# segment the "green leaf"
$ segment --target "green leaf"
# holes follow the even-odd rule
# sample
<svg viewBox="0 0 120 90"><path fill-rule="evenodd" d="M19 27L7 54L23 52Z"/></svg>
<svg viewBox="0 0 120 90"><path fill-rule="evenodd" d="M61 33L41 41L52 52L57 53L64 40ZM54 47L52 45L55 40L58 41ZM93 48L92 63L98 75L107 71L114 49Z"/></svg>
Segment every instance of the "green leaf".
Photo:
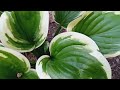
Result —
<svg viewBox="0 0 120 90"><path fill-rule="evenodd" d="M4 47L5 46L1 43L0 42L0 47Z"/></svg>
<svg viewBox="0 0 120 90"><path fill-rule="evenodd" d="M1 10L0 13L0 17L2 13L2 12Z"/></svg>
<svg viewBox="0 0 120 90"><path fill-rule="evenodd" d="M99 11L94 11L90 13L88 13L90 14L80 20L75 24L72 24L76 22L74 19L74 22L70 22L72 23L68 25L67 30L70 31L78 32L86 35L93 39L97 44L100 49L100 52L102 52L106 58L110 57L114 57L120 55L120 12L107 12L103 11L105 12Z"/></svg>
<svg viewBox="0 0 120 90"><path fill-rule="evenodd" d="M37 74L35 69L31 69L23 75L20 79L39 79L38 75Z"/></svg>
<svg viewBox="0 0 120 90"><path fill-rule="evenodd" d="M74 32L66 32L61 34L60 34L55 37L54 38L51 42L50 45L49 49L50 53L50 56L46 55L41 56L38 60L36 64L36 70L38 74L38 76L42 79L46 78L49 79L86 79L104 79L111 78L111 69L109 64L105 58L98 50L98 48L94 41L88 37L82 34Z"/></svg>
<svg viewBox="0 0 120 90"><path fill-rule="evenodd" d="M55 21L61 25L62 26L66 28L69 23L73 20L80 16L81 11L54 11L55 16L54 14Z"/></svg>
<svg viewBox="0 0 120 90"><path fill-rule="evenodd" d="M4 12L1 16L0 21L0 34L1 32L0 38L3 44L7 47L11 48L20 52L27 52L31 51L36 48L37 48L42 45L45 40L47 36L48 31L49 17L49 13L46 11L17 11L7 12L8 11Z"/></svg>
<svg viewBox="0 0 120 90"><path fill-rule="evenodd" d="M18 79L25 75L25 76L29 76L28 75L30 76L25 78L29 78L31 75L31 78L35 78L37 77L32 77L33 75L28 72L32 71L30 69L30 64L27 58L22 55L22 54L11 49L6 48L4 47L0 47L0 79Z"/></svg>

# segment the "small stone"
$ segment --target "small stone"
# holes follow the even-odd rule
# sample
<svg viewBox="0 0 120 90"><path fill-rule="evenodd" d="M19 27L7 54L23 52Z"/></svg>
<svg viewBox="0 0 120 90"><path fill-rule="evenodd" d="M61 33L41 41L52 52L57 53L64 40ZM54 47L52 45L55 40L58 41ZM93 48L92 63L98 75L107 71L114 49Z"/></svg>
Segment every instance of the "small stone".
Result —
<svg viewBox="0 0 120 90"><path fill-rule="evenodd" d="M20 78L22 75L22 73L17 73L17 77Z"/></svg>

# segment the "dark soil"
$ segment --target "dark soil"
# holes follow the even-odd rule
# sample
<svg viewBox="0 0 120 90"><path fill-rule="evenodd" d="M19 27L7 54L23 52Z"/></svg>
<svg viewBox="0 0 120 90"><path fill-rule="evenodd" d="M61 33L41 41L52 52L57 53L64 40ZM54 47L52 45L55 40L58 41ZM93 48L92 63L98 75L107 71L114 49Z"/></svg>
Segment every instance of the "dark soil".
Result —
<svg viewBox="0 0 120 90"><path fill-rule="evenodd" d="M110 65L112 69L112 79L120 79L120 56L118 56L116 57L107 59L110 64Z"/></svg>

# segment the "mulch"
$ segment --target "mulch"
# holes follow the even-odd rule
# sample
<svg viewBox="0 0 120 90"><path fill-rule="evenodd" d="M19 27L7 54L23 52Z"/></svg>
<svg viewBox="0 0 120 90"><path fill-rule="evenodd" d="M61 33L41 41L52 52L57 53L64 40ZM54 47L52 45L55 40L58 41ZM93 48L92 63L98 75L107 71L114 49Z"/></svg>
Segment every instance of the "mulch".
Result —
<svg viewBox="0 0 120 90"><path fill-rule="evenodd" d="M118 57L111 58L107 58L108 61L111 67L112 71L112 79L120 79L120 56L116 56Z"/></svg>

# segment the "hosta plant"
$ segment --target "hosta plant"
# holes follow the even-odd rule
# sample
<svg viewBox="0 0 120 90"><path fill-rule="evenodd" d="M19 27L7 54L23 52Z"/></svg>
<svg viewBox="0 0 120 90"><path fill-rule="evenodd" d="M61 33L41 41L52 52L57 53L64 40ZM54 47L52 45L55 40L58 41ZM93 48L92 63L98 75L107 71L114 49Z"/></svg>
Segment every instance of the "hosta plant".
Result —
<svg viewBox="0 0 120 90"><path fill-rule="evenodd" d="M103 53L106 58L110 57L114 57L120 55L120 12L115 11L113 12L94 11L90 12L91 11L84 13L83 16L84 17L80 17L73 21L68 25L67 30L70 31L82 33L88 36L95 41L100 49L101 53ZM85 15L84 14L88 13L89 14Z"/></svg>
<svg viewBox="0 0 120 90"><path fill-rule="evenodd" d="M110 12L106 12L98 11L100 12L86 11L54 11L53 13L54 21L56 21L58 25L58 29L57 29L53 38L51 42L48 42L46 38L47 38L49 23L49 15L48 11L3 11L0 18L0 38L1 42L0 47L0 79L111 79L112 75L110 66L108 62L104 56L108 57L111 56L115 56L120 54L119 51L119 27L120 19L119 13ZM23 52L33 53L38 59L34 66L35 68L32 69L30 64L31 62L24 56ZM66 32L59 34L62 28L67 29L68 32Z"/></svg>
<svg viewBox="0 0 120 90"><path fill-rule="evenodd" d="M36 64L36 69L38 74L41 79L51 78L56 79L99 79L110 79L111 77L111 69L109 65L109 64L105 58L98 50L99 50L97 46L93 40L86 36L85 35L73 32L68 32L57 35L52 41L51 41L49 49L50 53L50 56L46 55L41 56L38 60Z"/></svg>
<svg viewBox="0 0 120 90"><path fill-rule="evenodd" d="M0 46L0 79L39 79L38 75L37 74L35 69L31 69L31 68L30 64L27 58L23 55L18 52L11 49L10 49L3 47Z"/></svg>

